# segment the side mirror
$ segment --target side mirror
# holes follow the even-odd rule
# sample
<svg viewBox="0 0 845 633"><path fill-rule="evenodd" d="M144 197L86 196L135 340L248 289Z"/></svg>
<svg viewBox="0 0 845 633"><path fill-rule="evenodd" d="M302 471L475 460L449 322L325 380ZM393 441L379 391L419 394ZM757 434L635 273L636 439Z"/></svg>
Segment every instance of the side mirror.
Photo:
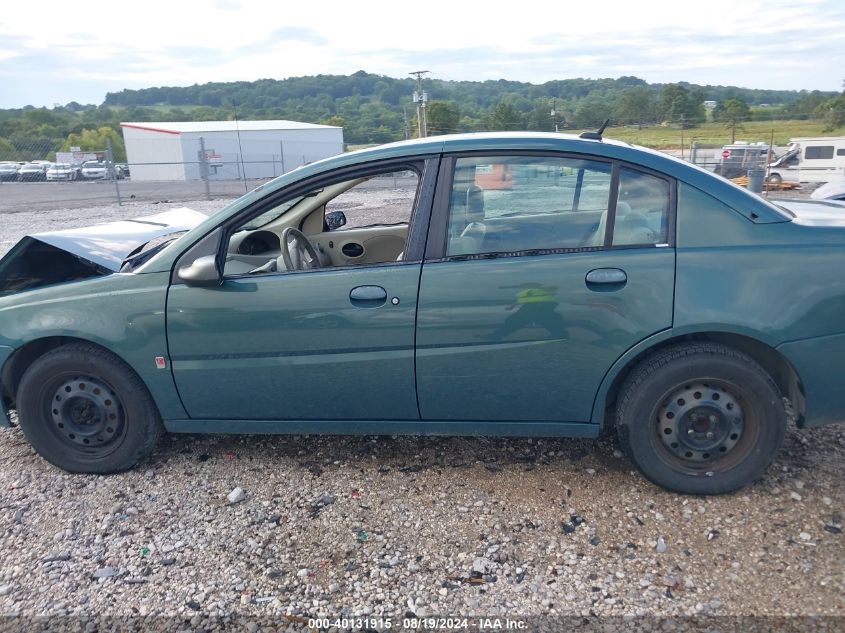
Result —
<svg viewBox="0 0 845 633"><path fill-rule="evenodd" d="M196 286L207 286L218 285L221 281L221 277L217 267L215 255L206 255L198 258L188 265L182 266L178 269L178 278L189 285Z"/></svg>
<svg viewBox="0 0 845 633"><path fill-rule="evenodd" d="M325 223L328 231L335 230L345 225L347 222L345 215L342 211L333 211L335 212L330 212L325 215Z"/></svg>

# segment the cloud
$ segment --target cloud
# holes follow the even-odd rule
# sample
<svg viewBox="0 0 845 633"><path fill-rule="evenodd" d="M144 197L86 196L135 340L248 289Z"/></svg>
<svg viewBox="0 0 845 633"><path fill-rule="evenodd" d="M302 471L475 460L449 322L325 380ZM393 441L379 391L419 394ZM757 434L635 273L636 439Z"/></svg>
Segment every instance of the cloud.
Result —
<svg viewBox="0 0 845 633"><path fill-rule="evenodd" d="M687 82L778 89L840 89L845 67L845 4L835 0L782 1L778 0L708 0L707 6L654 0L648 6L625 4L598 16L595 8L585 4L560 5L546 16L537 11L520 11L504 16L493 10L480 12L475 4L430 0L411 31L407 17L392 3L375 0L365 10L347 1L324 0L318 21L310 5L254 3L249 0L216 0L198 5L161 0L148 0L148 6L128 20L114 12L81 13L72 5L46 12L35 21L20 3L13 3L0 19L0 107L71 101L103 101L105 85L112 91L128 87L174 85L317 74L347 74L361 69L402 78L417 68L430 68L433 78L466 80L507 79L540 83L555 79L635 75L652 82Z"/></svg>
<svg viewBox="0 0 845 633"><path fill-rule="evenodd" d="M267 43L275 43L279 41L290 40L304 42L316 45L323 45L328 43L328 39L311 28L305 27L283 27L273 30L263 41Z"/></svg>

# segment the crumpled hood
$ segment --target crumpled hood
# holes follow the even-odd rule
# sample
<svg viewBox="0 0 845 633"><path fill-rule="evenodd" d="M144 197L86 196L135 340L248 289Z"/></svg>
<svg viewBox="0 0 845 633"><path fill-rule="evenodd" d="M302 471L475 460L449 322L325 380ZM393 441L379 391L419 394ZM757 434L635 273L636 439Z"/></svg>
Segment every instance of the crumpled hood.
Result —
<svg viewBox="0 0 845 633"><path fill-rule="evenodd" d="M784 208L795 216L793 220L796 224L811 226L838 227L845 227L845 202L826 200L771 200L773 204Z"/></svg>
<svg viewBox="0 0 845 633"><path fill-rule="evenodd" d="M208 217L191 209L183 207L157 214L133 219L95 225L81 228L32 234L27 236L78 256L97 265L116 272L128 255L150 240L175 232L189 230Z"/></svg>
<svg viewBox="0 0 845 633"><path fill-rule="evenodd" d="M135 219L101 224L88 227L25 235L0 261L0 296L11 294L48 285L106 275L119 271L124 260L151 240L173 233L190 230L206 219L205 215L187 208L181 208Z"/></svg>

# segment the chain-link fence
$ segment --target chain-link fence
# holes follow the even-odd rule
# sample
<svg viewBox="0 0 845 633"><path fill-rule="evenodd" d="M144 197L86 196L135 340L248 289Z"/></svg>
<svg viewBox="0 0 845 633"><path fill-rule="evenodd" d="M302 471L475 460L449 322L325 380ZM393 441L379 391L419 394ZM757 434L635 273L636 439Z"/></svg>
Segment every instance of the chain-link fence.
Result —
<svg viewBox="0 0 845 633"><path fill-rule="evenodd" d="M56 151L46 142L21 143L12 151L16 159L9 158L10 151L0 152L0 211L7 213L26 210L61 208L77 208L102 204L123 204L127 202L171 202L238 197L266 182L298 167L326 157L334 152L318 145L313 153L286 148L283 142L275 143L275 152L222 151L215 148L213 143L201 138L194 142L186 142L179 160L157 160L155 155L151 155L152 160L119 161L114 158L111 146L89 151L73 148L68 152Z"/></svg>
<svg viewBox="0 0 845 633"><path fill-rule="evenodd" d="M32 140L27 143L19 139L12 150L0 148L0 213L42 209L70 208L131 202L175 202L235 198L278 176L333 153L318 144L313 152L301 151L303 145L286 147L284 142L273 142L271 151L257 152L221 149L214 140L199 139L186 142L174 160L164 160L168 153L154 148L139 160L130 155L130 162L115 160L109 146L90 151L72 147L70 152L55 151L48 141ZM723 145L699 142L679 132L678 138L662 151L730 178L746 174L749 169L764 169L771 160L784 152L784 148L761 143ZM29 160L9 160L11 151L19 159L25 155Z"/></svg>

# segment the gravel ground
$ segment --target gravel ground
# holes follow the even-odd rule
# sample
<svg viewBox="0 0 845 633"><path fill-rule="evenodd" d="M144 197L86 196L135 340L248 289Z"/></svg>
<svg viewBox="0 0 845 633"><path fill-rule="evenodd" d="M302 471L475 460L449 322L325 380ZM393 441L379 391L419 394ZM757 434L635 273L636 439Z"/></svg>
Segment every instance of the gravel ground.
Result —
<svg viewBox="0 0 845 633"><path fill-rule="evenodd" d="M19 429L0 431L0 552L0 612L28 614L101 613L126 616L158 614L212 617L227 614L296 616L391 615L592 615L843 615L845 588L842 526L845 428L837 426L789 434L781 456L761 481L734 495L702 498L671 494L646 482L608 441L407 438L170 436L150 461L128 473L105 477L65 474L35 456ZM227 497L239 487L246 498L231 504Z"/></svg>
<svg viewBox="0 0 845 633"><path fill-rule="evenodd" d="M35 455L19 429L0 429L0 614L145 616L164 614L193 631L210 626L224 615L269 616L298 629L312 616L492 615L509 616L728 616L845 615L845 548L841 529L845 500L845 425L790 432L779 458L761 481L733 495L705 498L671 494L642 479L609 438L601 441L455 438L170 436L151 459L131 472L107 477L72 475L57 470ZM148 214L181 204L146 204L2 215L0 253L28 232ZM188 206L211 214L226 202L187 202Z"/></svg>

